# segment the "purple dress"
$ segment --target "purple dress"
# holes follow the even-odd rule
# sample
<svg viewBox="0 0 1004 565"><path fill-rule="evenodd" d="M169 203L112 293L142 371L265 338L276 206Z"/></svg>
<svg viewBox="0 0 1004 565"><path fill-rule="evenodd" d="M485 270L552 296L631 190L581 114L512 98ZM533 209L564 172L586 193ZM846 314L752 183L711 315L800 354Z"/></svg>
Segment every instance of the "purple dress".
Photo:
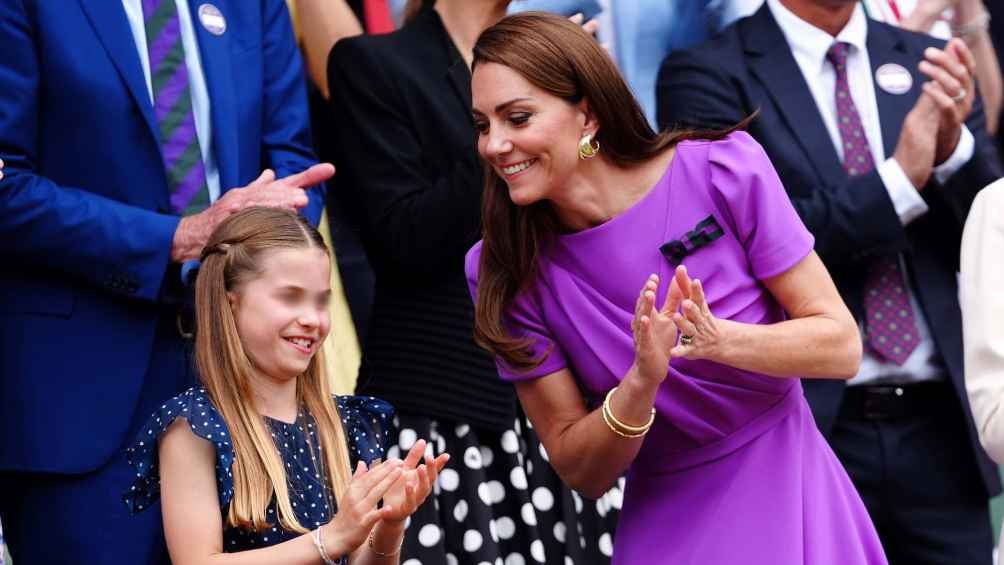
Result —
<svg viewBox="0 0 1004 565"><path fill-rule="evenodd" d="M844 469L818 431L797 378L775 378L710 362L674 359L655 399L656 420L628 474L622 513L614 547L614 564L662 563L680 565L883 564L887 562L871 520ZM719 318L764 325L784 320L786 314L759 281L788 271L811 252L814 240L799 219L762 148L745 132L736 132L720 142L681 142L670 166L656 186L637 204L601 226L559 237L540 256L538 277L518 296L509 312L512 329L533 339L537 352L552 348L543 365L523 374L499 362L500 377L512 381L539 378L564 368L570 369L594 407L627 372L634 358L631 321L638 293L649 274L658 272L663 282L656 299L662 305L674 268L659 249L665 242L678 241L666 253L681 258L691 276L702 280L711 311ZM481 247L479 242L468 254L466 268L473 289Z"/></svg>

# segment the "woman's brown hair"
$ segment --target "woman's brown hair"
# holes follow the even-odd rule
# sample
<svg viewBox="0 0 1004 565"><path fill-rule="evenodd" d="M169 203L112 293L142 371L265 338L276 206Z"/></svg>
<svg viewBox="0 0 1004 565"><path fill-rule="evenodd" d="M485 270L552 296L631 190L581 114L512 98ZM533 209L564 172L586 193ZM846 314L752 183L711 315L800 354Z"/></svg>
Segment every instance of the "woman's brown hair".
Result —
<svg viewBox="0 0 1004 565"><path fill-rule="evenodd" d="M226 518L227 526L258 530L272 526L265 515L273 495L277 503L279 521L284 529L301 533L308 531L297 519L291 505L284 466L266 424L256 408L250 379L254 366L240 338L228 293L239 292L242 286L261 274L263 261L268 253L279 250L311 248L329 252L322 236L301 216L289 211L274 208L252 207L239 212L221 223L211 236L202 254L202 262L196 282L196 325L195 358L200 377L210 398L221 413L230 434L235 457L232 468L233 494ZM351 471L345 436L324 370L325 365L319 349L297 381L297 398L315 420L322 452L314 454L321 467L316 471L325 477L335 501L347 485Z"/></svg>
<svg viewBox="0 0 1004 565"><path fill-rule="evenodd" d="M574 105L585 100L600 126L594 138L600 143L602 157L621 167L644 162L655 157L681 141L689 139L720 139L747 124L750 118L726 131L679 130L657 133L651 128L644 114L608 53L578 25L562 17L540 12L527 12L506 17L482 33L474 48L473 70L483 63L500 64L516 72L533 85ZM512 204L504 180L486 164L484 193L482 198L483 243L480 257L475 315L475 338L477 343L517 370L530 370L540 365L547 355L534 356L529 339L512 336L504 324L505 313L519 292L533 277L538 256L559 227L550 205L542 201L523 207Z"/></svg>

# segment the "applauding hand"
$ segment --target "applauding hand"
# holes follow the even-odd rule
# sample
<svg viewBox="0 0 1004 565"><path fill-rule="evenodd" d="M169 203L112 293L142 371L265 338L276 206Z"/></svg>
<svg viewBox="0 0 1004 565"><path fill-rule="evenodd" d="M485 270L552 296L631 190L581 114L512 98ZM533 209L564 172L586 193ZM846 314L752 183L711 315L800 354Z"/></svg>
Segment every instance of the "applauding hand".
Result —
<svg viewBox="0 0 1004 565"><path fill-rule="evenodd" d="M366 465L360 461L349 483L348 487L339 499L337 513L331 521L320 528L325 547L332 559L349 554L365 542L373 526L381 519L396 515L396 509L388 503L378 509L377 504L401 477L403 473L402 460L389 460L381 463L374 463L367 469Z"/></svg>
<svg viewBox="0 0 1004 565"><path fill-rule="evenodd" d="M658 275L652 274L644 285L636 302L636 308L632 324L636 352L635 363L642 377L660 383L666 375L670 358L670 351L677 339L677 328L673 321L673 314L678 309L682 295L677 288L674 292L672 286L661 309L656 309L655 302L659 281Z"/></svg>
<svg viewBox="0 0 1004 565"><path fill-rule="evenodd" d="M425 440L418 440L405 458L402 467L403 471L384 496L384 505L392 509L381 517L384 522L402 522L420 506L431 492L440 472L448 461L450 456L444 453L434 459L429 455L424 455L424 462L420 464L427 445Z"/></svg>
<svg viewBox="0 0 1004 565"><path fill-rule="evenodd" d="M721 340L720 322L710 311L700 280L690 278L685 267L681 265L677 269L670 288L670 297L675 293L681 296L680 311L673 314L673 320L680 333L680 343L669 352L673 358L683 357L689 359L714 359Z"/></svg>

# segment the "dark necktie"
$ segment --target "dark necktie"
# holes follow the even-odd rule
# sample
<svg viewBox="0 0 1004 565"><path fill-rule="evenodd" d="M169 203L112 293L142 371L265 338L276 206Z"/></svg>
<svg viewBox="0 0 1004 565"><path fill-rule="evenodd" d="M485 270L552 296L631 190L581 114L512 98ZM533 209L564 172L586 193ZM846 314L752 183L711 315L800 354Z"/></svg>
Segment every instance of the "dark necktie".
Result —
<svg viewBox="0 0 1004 565"><path fill-rule="evenodd" d="M902 365L918 344L918 334L914 312L910 304L905 279L897 256L887 256L875 260L869 268L866 279L864 305L866 318L865 329L865 342L872 351L885 359ZM850 93L846 64L851 44L838 42L828 50L827 57L836 71L835 95L838 127L843 145L844 157L843 165L849 176L865 174L873 170L875 165L859 114Z"/></svg>
<svg viewBox="0 0 1004 565"><path fill-rule="evenodd" d="M165 167L167 172L171 207L176 214L186 215L196 213L209 206L210 200L201 150L196 131L188 73L175 0L142 0L155 114L160 133L160 140Z"/></svg>

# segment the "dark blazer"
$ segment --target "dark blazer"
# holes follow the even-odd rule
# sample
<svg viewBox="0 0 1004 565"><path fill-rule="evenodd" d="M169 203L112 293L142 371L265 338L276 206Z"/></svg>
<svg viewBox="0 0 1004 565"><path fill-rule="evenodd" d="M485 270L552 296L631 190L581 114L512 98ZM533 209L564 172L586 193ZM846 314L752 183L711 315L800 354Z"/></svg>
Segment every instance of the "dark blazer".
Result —
<svg viewBox="0 0 1004 565"><path fill-rule="evenodd" d="M1004 3L994 0L985 0L984 4L986 8L991 15L990 28L989 32L992 40L995 47L999 63L1004 61ZM1004 158L1004 127L998 127L997 136L998 148L1003 160ZM1004 126L1004 115L1002 115L1000 121L1000 125Z"/></svg>
<svg viewBox="0 0 1004 565"><path fill-rule="evenodd" d="M477 153L471 111L470 73L434 9L425 8L408 26L388 35L355 37L337 42L330 55L328 65L333 130L337 138L335 152L340 200L359 227L367 254L377 277L370 328L364 343L358 390L390 400L401 411L460 420L497 428L511 427L514 414L514 394L511 387L498 379L492 359L473 343L473 309L464 274L464 254L480 237L480 204L483 174Z"/></svg>
<svg viewBox="0 0 1004 565"><path fill-rule="evenodd" d="M903 253L917 297L932 328L933 339L969 424L967 430L989 494L1001 491L997 472L979 445L963 383L962 333L956 279L962 226L975 193L1002 174L993 143L987 138L982 107L978 101L967 123L976 140L975 156L943 186L932 180L921 193L931 210L904 228L897 215L877 171L851 178L846 174L809 89L778 24L765 4L757 13L734 24L715 39L699 47L670 55L661 68L657 91L659 124L665 127L683 125L718 128L733 125L756 110L761 112L748 129L766 150L803 221L816 238L816 249L831 273L843 297L858 320L862 319L865 269L878 256ZM912 90L897 96L875 88L886 156L893 154L904 118L919 97L924 79L916 69L926 47L943 45L935 39L869 20L867 46L873 70L886 63L897 63L915 74ZM805 381L805 392L821 429L826 433L832 428L844 389L843 381Z"/></svg>
<svg viewBox="0 0 1004 565"><path fill-rule="evenodd" d="M0 470L81 473L97 469L121 448L143 387L159 316L174 316L178 295L168 292L180 279L168 256L179 217L169 211L169 192L156 123L137 49L121 2L98 0L37 0L30 2L0 2L0 154L6 165L0 187L0 430ZM226 33L214 36L198 23L198 2L189 2L211 105L213 144L223 190L249 183L267 166L283 177L314 164L301 64L284 0L213 0L227 21ZM307 213L316 223L321 213L323 193L314 189Z"/></svg>

